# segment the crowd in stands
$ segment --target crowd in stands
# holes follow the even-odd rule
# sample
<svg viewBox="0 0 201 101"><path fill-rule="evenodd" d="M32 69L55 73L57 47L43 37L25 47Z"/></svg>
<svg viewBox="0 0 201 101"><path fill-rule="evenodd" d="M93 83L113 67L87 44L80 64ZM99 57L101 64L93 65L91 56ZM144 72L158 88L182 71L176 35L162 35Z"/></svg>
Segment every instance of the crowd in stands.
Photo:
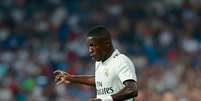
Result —
<svg viewBox="0 0 201 101"><path fill-rule="evenodd" d="M201 101L201 12L201 0L104 0L17 0L1 0L0 7L0 96L0 101L86 101L91 97L95 97L95 89L91 87L87 86L71 84L65 85L55 85L53 71L58 69L63 70L71 74L94 74L94 63L89 56L85 37L88 30L96 25L105 25L111 31L114 45L123 53L127 54L134 62L138 78L139 92L136 101Z"/></svg>

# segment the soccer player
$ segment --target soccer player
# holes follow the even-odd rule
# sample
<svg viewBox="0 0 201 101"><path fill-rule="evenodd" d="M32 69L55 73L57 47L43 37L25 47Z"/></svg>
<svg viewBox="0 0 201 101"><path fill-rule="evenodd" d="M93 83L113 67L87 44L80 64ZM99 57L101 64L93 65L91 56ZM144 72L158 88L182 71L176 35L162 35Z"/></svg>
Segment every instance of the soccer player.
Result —
<svg viewBox="0 0 201 101"><path fill-rule="evenodd" d="M134 97L136 97L138 92L137 81L134 64L132 62L126 55L122 54L116 49L113 48L110 32L109 33L108 29L103 26L95 26L97 27L91 29L87 35L88 50L92 59L96 61L95 64L95 75L71 75L65 72L58 70L54 72L55 76L56 76L55 79L58 84L63 83L75 83L88 85L96 87L96 98L92 98L88 101L134 101Z"/></svg>

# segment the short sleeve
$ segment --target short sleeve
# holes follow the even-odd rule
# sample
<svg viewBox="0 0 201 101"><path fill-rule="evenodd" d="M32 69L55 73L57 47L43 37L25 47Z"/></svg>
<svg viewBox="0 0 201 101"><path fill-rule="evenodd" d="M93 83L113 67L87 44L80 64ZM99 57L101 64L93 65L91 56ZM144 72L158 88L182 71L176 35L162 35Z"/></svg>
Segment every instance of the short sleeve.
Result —
<svg viewBox="0 0 201 101"><path fill-rule="evenodd" d="M137 81L136 73L135 72L135 68L132 62L128 62L126 63L122 63L124 64L120 65L117 72L120 79L122 83L127 80L132 80Z"/></svg>

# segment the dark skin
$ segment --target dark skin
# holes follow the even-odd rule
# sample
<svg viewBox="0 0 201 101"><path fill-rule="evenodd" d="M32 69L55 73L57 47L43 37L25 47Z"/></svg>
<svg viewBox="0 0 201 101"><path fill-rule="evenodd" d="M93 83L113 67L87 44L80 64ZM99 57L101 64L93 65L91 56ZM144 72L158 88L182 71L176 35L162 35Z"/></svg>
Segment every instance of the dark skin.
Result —
<svg viewBox="0 0 201 101"><path fill-rule="evenodd" d="M87 42L89 47L88 48L90 55L91 56L93 60L97 61L101 61L103 62L110 57L114 50L112 44L111 39L109 38L101 38L91 37L87 37ZM83 84L95 87L96 86L95 81L95 76L93 75L71 75L62 71L55 71L54 74L56 75L56 79L55 79L58 84L63 83L70 83L68 82L74 83ZM125 87L115 94L111 95L113 99L113 101L122 101L127 99L136 97L138 91L137 82L133 80L127 80L122 83L126 86ZM91 101L101 101L101 99L92 98L88 100Z"/></svg>

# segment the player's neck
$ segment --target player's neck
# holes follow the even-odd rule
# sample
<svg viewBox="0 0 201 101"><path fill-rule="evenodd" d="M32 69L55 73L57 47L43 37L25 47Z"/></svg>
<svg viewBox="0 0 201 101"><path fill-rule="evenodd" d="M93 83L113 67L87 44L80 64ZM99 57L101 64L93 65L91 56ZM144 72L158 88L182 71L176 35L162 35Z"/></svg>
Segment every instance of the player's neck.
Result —
<svg viewBox="0 0 201 101"><path fill-rule="evenodd" d="M114 49L112 47L110 50L109 48L108 54L106 54L105 58L101 61L104 62L109 58L110 58L110 57L114 51Z"/></svg>

